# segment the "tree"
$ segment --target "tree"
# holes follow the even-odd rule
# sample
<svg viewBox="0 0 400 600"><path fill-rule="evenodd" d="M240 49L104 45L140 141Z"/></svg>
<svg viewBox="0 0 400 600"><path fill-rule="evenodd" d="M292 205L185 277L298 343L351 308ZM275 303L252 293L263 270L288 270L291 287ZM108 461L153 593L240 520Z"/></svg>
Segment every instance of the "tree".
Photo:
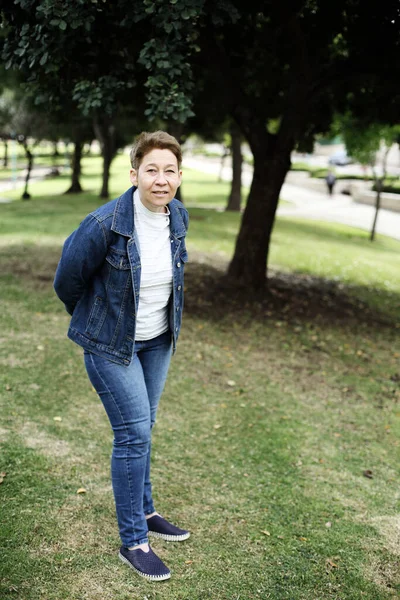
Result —
<svg viewBox="0 0 400 600"><path fill-rule="evenodd" d="M197 51L190 49L186 56L186 62L190 62L196 83L205 80L205 111L219 101L237 122L252 151L254 159L254 175L228 275L234 282L261 289L265 283L269 245L281 188L290 165L291 152L296 147L309 145L316 134L328 131L335 112L350 106L355 114L365 112L367 98L371 121L381 112L397 119L399 64L397 58L400 44L398 0L371 0L367 7L361 0L339 0L334 3L317 0L280 1L260 0L250 3L239 0L211 2L184 2L197 12L196 21L188 10L181 17L181 24L186 36L193 41ZM168 46L165 2L157 0L149 3L158 30L157 46ZM157 62L153 61L153 82L160 81ZM157 93L164 98L161 84ZM364 43L374 39L374 45Z"/></svg>
<svg viewBox="0 0 400 600"><path fill-rule="evenodd" d="M122 111L122 106L133 102L126 94L135 86L135 65L141 45L124 24L124 18L133 12L126 2L103 4L81 2L60 4L54 0L22 0L17 3L9 1L3 3L3 19L8 29L3 44L3 55L7 66L20 70L24 75L28 84L27 90L39 105L49 107L56 113L62 113L64 120L74 123L73 129L75 150L74 164L78 167L83 140L81 127L77 125L83 118L90 119L101 144L104 164L101 197L108 197L108 181L110 164L118 148L117 141L124 137L117 134L117 123ZM75 180L71 186L77 191L79 186ZM136 105L140 107L141 103L138 97ZM138 49L132 50L136 43Z"/></svg>
<svg viewBox="0 0 400 600"><path fill-rule="evenodd" d="M71 186L63 193L70 194L81 193L83 190L80 182L81 172L81 162L84 143L91 139L92 135L92 129L90 126L90 120L84 118L76 111L70 111L70 117L66 130L63 131L63 139L72 141L74 148L71 160Z"/></svg>
<svg viewBox="0 0 400 600"><path fill-rule="evenodd" d="M28 99L24 98L22 94L14 94L13 97L14 108L10 124L13 132L13 136L24 149L27 162L25 184L22 199L27 200L31 198L30 194L28 190L30 177L34 162L34 149L40 141L46 137L49 121L43 113L33 110Z"/></svg>
<svg viewBox="0 0 400 600"><path fill-rule="evenodd" d="M338 126L343 136L349 154L362 164L370 166L374 181L374 187L376 192L375 209L374 217L370 234L370 240L374 241L378 216L381 202L381 195L387 174L387 157L392 144L395 143L399 132L399 126L390 126L379 123L365 123L361 120L353 118L350 113L338 118L339 125ZM378 154L381 148L383 142L385 146L382 156L381 165L378 165Z"/></svg>
<svg viewBox="0 0 400 600"><path fill-rule="evenodd" d="M4 148L3 167L8 167L8 142L10 139L12 134L11 127L11 122L13 114L14 107L13 98L13 94L12 90L8 89L3 89L0 98L0 138L3 140Z"/></svg>
<svg viewBox="0 0 400 600"><path fill-rule="evenodd" d="M13 136L12 119L15 113L16 107L15 97L16 93L19 88L20 81L17 73L11 73L5 70L4 66L0 64L0 137L3 141L4 146L3 165L4 167L8 167L8 142ZM2 38L0 29L0 41Z"/></svg>
<svg viewBox="0 0 400 600"><path fill-rule="evenodd" d="M242 136L240 130L236 124L237 123L232 123L230 128L232 165L232 182L231 191L228 200L226 210L231 211L240 211L241 207L242 168L243 160L241 147L242 141Z"/></svg>
<svg viewBox="0 0 400 600"><path fill-rule="evenodd" d="M397 120L399 62L397 58L400 44L398 0L371 0L367 7L361 0L339 0L334 3L317 0L300 0L290 1L257 0L251 3L240 0L223 0L207 1L185 0L179 3L180 13L170 9L178 3L172 0L168 6L163 0L149 0L143 3L151 14L154 30L141 55L152 72L150 90L153 99L147 112L151 116L157 113L157 106L166 107L174 78L168 83L167 71L171 67L175 76L176 56L180 57L185 70L179 73L183 84L179 103L191 110L190 100L197 94L197 86L204 84L205 112L218 103L235 119L255 158L253 179L228 275L237 283L260 289L265 285L269 245L281 188L290 165L290 156L294 148L309 145L316 134L328 131L335 112L344 112L348 106L356 116L366 112L367 102L371 120L384 113ZM162 53L169 46L171 30L187 41L186 47L172 45L165 65ZM374 40L374 45L366 44L364 40Z"/></svg>
<svg viewBox="0 0 400 600"><path fill-rule="evenodd" d="M214 86L225 92L225 102L240 127L250 146L254 157L254 175L235 250L228 273L232 279L255 288L264 286L270 238L281 188L290 164L290 156L293 149L317 133L326 131L333 117L334 110L351 102L355 110L358 102L361 109L366 107L359 99L367 93L371 101L370 110L376 110L376 105L393 100L393 86L398 70L397 57L399 47L398 24L398 6L396 2L372 2L367 9L362 3L342 0L333 4L328 2L254 2L244 12L244 5L239 2L231 3L239 14L232 24L215 25L209 18L206 38L201 43L204 64L215 65ZM378 86L378 76L384 69L388 85ZM365 38L375 40L374 49L364 43Z"/></svg>
<svg viewBox="0 0 400 600"><path fill-rule="evenodd" d="M214 90L212 105L208 97L214 83L209 78L209 72L196 73L197 86L193 96L193 110L195 114L188 122L189 131L196 134L205 141L222 144L223 150L221 157L220 170L218 179L222 181L222 174L227 158L232 162L232 174L231 189L228 197L226 210L239 211L241 206L241 186L243 158L241 152L242 135L236 123L229 115L223 99L218 93L218 89Z"/></svg>
<svg viewBox="0 0 400 600"><path fill-rule="evenodd" d="M158 116L168 121L184 121L192 114L188 94L194 88L189 66L184 59L193 44L186 36L187 23L194 24L197 13L190 5L197 3L172 0L166 10L154 20L152 2L148 0L134 3L123 0L111 3L88 2L60 3L55 0L4 0L3 5L3 22L8 26L2 53L8 67L16 68L25 73L31 92L39 102L62 107L71 98L83 116L91 117L103 154L103 181L100 197L108 197L108 175L111 162L118 148L118 140L126 142L126 131L117 128L120 115L126 112L138 128L144 121ZM167 47L157 38L160 29L169 33ZM149 103L146 111L144 102L145 94ZM157 78L153 77L154 68L157 72Z"/></svg>

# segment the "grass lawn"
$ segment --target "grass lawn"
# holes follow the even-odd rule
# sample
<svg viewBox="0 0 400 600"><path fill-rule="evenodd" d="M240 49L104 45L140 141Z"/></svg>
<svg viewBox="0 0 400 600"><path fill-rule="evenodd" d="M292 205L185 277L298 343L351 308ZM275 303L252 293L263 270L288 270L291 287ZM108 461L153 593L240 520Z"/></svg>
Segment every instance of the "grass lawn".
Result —
<svg viewBox="0 0 400 600"><path fill-rule="evenodd" d="M144 582L116 558L119 545L109 473L111 438L108 420L87 378L80 348L65 338L69 319L52 290L52 279L64 239L100 201L94 193L100 188L99 159L84 159L83 195L62 196L69 182L63 176L31 185L32 200L0 204L0 412L0 503L0 599L39 600L286 600L385 600L400 597L400 523L398 473L400 454L400 243L381 236L371 245L365 232L333 224L279 219L274 230L270 259L270 287L267 294L255 296L234 290L222 276L232 252L241 216L208 209L207 205L224 205L229 186L201 173L185 171L184 195L191 217L184 320L181 336L161 403L154 435L153 484L158 511L192 532L191 538L180 545L154 541L153 547L174 573L170 581L158 584ZM120 156L113 165L112 195L128 188L128 157Z"/></svg>

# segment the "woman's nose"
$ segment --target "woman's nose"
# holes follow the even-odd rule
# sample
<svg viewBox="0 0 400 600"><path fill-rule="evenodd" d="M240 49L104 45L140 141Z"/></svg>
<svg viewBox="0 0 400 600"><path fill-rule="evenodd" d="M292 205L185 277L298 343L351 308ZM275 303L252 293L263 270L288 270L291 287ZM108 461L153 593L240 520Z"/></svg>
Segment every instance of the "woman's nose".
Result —
<svg viewBox="0 0 400 600"><path fill-rule="evenodd" d="M166 179L165 174L163 172L159 172L157 175L156 179L156 183L165 183Z"/></svg>

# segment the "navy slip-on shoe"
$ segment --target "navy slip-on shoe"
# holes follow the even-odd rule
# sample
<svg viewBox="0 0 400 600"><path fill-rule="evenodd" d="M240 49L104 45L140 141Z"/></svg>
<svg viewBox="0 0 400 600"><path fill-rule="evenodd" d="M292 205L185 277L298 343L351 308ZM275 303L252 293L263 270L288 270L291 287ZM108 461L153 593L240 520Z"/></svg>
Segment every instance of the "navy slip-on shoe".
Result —
<svg viewBox="0 0 400 600"><path fill-rule="evenodd" d="M165 519L159 515L155 515L147 519L148 533L152 536L168 541L183 541L190 537L190 532L179 528L170 523Z"/></svg>
<svg viewBox="0 0 400 600"><path fill-rule="evenodd" d="M119 558L141 576L151 581L160 581L168 579L172 576L170 571L163 562L151 549L146 554L142 549L130 550L122 546L119 553Z"/></svg>

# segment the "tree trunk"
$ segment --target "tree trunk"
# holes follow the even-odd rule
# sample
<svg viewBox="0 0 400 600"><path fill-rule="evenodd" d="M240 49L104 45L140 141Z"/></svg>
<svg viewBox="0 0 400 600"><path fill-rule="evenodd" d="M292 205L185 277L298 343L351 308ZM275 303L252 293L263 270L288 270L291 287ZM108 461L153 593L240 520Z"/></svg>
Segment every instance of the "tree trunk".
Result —
<svg viewBox="0 0 400 600"><path fill-rule="evenodd" d="M30 194L28 192L28 188L30 177L31 172L33 164L33 155L29 148L27 144L26 139L25 139L20 143L22 143L28 162L27 167L27 171L25 179L25 184L24 191L22 195L22 200L27 200L31 198Z"/></svg>
<svg viewBox="0 0 400 600"><path fill-rule="evenodd" d="M182 139L184 128L183 124L176 121L169 121L167 128L168 133L173 136L177 140L180 145L182 144ZM182 183L175 193L175 198L179 200L183 203L184 202L183 198L182 187Z"/></svg>
<svg viewBox="0 0 400 600"><path fill-rule="evenodd" d="M377 221L379 210L380 209L381 193L382 184L381 179L377 178L376 180L375 178L376 193L375 206L375 211L374 218L370 234L370 242L374 241Z"/></svg>
<svg viewBox="0 0 400 600"><path fill-rule="evenodd" d="M55 158L60 156L58 149L58 142L56 141L54 142L53 143L53 152L52 156Z"/></svg>
<svg viewBox="0 0 400 600"><path fill-rule="evenodd" d="M290 167L290 151L285 156L269 157L267 152L260 154L254 154L254 169L251 187L236 244L234 255L228 269L228 277L234 280L239 284L255 290L262 289L265 285L269 245L281 188L283 184L286 174Z"/></svg>
<svg viewBox="0 0 400 600"><path fill-rule="evenodd" d="M100 198L109 199L109 180L111 164L116 152L116 145L115 141L116 135L115 126L111 120L106 119L102 121L99 119L95 119L94 124L94 131L100 144L103 158L103 162L102 185L100 193Z"/></svg>
<svg viewBox="0 0 400 600"><path fill-rule="evenodd" d="M232 179L231 190L226 209L228 211L240 211L241 207L242 168L243 158L241 148L242 137L240 130L236 124L231 125L231 144L232 166Z"/></svg>
<svg viewBox="0 0 400 600"><path fill-rule="evenodd" d="M4 152L3 165L4 167L8 167L8 141L6 138L4 141Z"/></svg>
<svg viewBox="0 0 400 600"><path fill-rule="evenodd" d="M381 200L381 195L384 182L386 177L387 171L386 172L387 164L387 159L390 148L385 151L382 163L382 177L378 178L373 169L375 179L376 193L375 207L375 211L374 218L370 234L370 242L374 241L375 237L376 227Z"/></svg>
<svg viewBox="0 0 400 600"><path fill-rule="evenodd" d="M103 153L103 164L102 185L100 193L100 197L105 199L109 199L109 185L110 169L113 158L112 143L108 138L104 146Z"/></svg>
<svg viewBox="0 0 400 600"><path fill-rule="evenodd" d="M74 144L74 149L72 158L71 163L72 170L71 181L71 185L65 193L66 194L80 193L83 191L80 183L82 151L83 145L82 139L79 133L75 135Z"/></svg>
<svg viewBox="0 0 400 600"><path fill-rule="evenodd" d="M238 124L243 135L250 146L254 159L253 179L236 243L234 255L228 269L227 275L237 285L242 285L253 290L261 290L266 284L266 272L270 240L278 204L280 191L290 166L290 156L297 141L303 137L315 94L315 77L313 73L313 63L309 59L309 51L306 37L303 33L301 22L294 14L288 14L287 23L282 28L290 40L290 52L293 59L290 63L290 84L282 100L281 115L275 127L271 130L267 127L269 110L261 107L259 97L254 102L250 95L245 94L237 82L237 73L233 71L222 41L214 43L211 36L210 40L221 75L221 82L229 112Z"/></svg>
<svg viewBox="0 0 400 600"><path fill-rule="evenodd" d="M86 156L90 156L91 154L91 152L93 140L90 140L87 144L87 148L85 150L85 154Z"/></svg>
<svg viewBox="0 0 400 600"><path fill-rule="evenodd" d="M228 269L228 277L240 285L244 285L250 289L259 290L265 286L266 282L269 246L281 189L291 165L291 154L296 144L296 140L300 139L305 125L305 117L309 108L307 84L304 84L304 78L294 79L277 133L270 133L266 130L265 122L251 111L250 107L238 104L232 113L251 149L254 160L253 178L235 247L234 255Z"/></svg>

